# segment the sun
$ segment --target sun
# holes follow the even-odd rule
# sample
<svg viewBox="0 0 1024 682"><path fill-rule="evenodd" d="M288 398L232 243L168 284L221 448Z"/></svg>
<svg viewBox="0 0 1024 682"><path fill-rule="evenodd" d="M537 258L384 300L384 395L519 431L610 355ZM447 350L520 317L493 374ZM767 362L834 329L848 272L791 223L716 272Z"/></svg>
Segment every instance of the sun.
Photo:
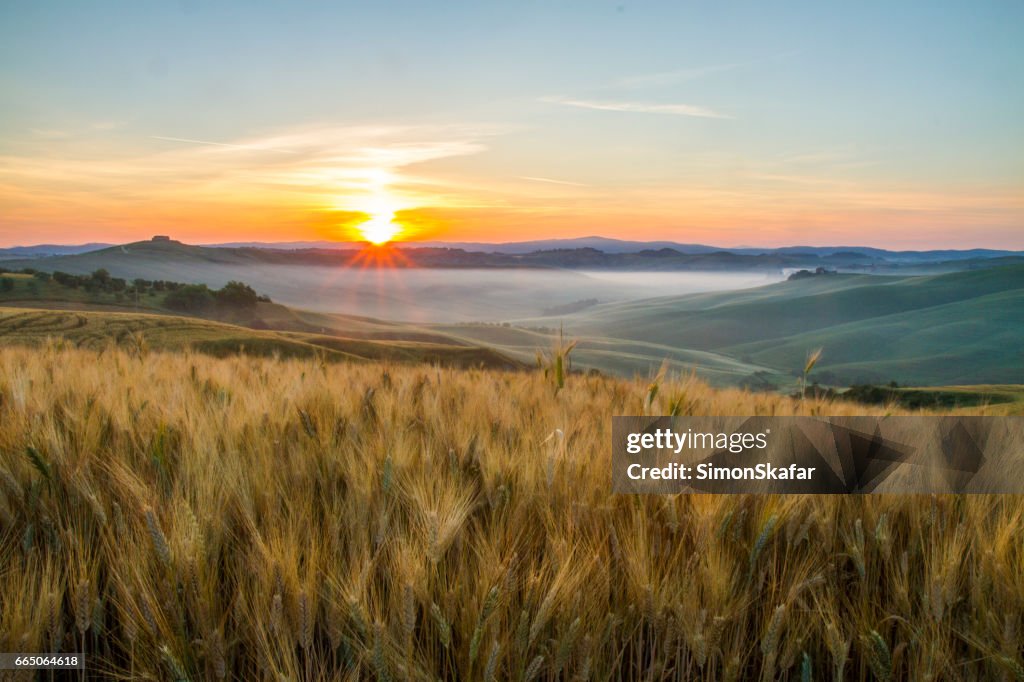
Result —
<svg viewBox="0 0 1024 682"><path fill-rule="evenodd" d="M369 220L359 225L358 228L365 240L375 245L381 245L391 241L396 237L402 228L395 222L393 212L388 211L383 213L373 214Z"/></svg>

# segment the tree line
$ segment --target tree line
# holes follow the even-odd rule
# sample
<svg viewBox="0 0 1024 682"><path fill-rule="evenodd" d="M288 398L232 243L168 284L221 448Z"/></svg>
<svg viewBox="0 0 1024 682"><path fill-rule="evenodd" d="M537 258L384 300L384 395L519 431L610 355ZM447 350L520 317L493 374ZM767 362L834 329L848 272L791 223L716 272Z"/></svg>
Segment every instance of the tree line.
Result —
<svg viewBox="0 0 1024 682"><path fill-rule="evenodd" d="M164 280L150 280L143 278L136 278L130 281L123 278L113 277L106 269L100 268L87 275L76 275L60 271L49 273L30 268L24 268L15 274L30 275L41 282L52 281L66 288L82 290L92 294L111 294L120 300L131 297L164 295L162 306L177 311L195 313L206 312L216 307L235 308L250 308L261 302L272 302L269 297L257 294L251 286L239 281L230 281L219 289L212 289L204 284L190 284ZM3 276L0 280L0 291L8 292L14 290L15 281L11 278ZM0 274L14 271L0 269Z"/></svg>

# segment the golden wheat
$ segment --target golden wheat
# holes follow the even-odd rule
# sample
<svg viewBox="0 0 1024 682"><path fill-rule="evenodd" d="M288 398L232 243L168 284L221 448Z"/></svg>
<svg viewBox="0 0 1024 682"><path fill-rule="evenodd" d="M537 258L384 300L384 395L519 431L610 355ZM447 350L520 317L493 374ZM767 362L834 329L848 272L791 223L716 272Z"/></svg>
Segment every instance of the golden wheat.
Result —
<svg viewBox="0 0 1024 682"><path fill-rule="evenodd" d="M610 493L610 415L651 413L767 415L885 413L885 409L710 388L689 376L628 381L568 374L557 392L540 371L516 373L236 357L221 360L189 353L72 350L0 348L0 651L83 651L92 677L168 679L511 679L515 680L980 678L1011 678L1022 670L1021 622L1024 611L1024 501L1013 496L618 496Z"/></svg>

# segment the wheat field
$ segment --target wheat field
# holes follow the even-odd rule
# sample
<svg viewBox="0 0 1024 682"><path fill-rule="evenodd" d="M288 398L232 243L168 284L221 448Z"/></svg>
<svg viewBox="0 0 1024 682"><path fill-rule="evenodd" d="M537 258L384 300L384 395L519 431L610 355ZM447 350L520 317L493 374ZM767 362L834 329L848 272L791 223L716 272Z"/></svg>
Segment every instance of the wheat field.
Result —
<svg viewBox="0 0 1024 682"><path fill-rule="evenodd" d="M690 377L630 381L591 376L359 364L119 350L78 350L51 343L37 349L0 348L0 651L85 653L88 679L213 680L713 680L1024 679L1021 645L1024 607L1024 502L1016 496L618 496L610 493L610 416L618 414L869 414L883 409L712 389Z"/></svg>

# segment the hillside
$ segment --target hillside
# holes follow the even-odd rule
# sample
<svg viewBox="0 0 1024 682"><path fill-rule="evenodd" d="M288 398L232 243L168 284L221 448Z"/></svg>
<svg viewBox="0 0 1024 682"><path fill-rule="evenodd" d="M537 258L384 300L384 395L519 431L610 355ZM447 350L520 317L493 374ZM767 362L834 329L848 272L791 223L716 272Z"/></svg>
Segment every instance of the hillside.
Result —
<svg viewBox="0 0 1024 682"><path fill-rule="evenodd" d="M694 373L709 384L720 387L748 385L759 388L769 388L788 379L768 367L739 360L719 353L682 348L639 340L605 337L596 335L572 336L577 344L571 355L572 367L582 370L595 369L625 377L653 375L662 368L683 373ZM557 340L558 329L550 327L524 327L496 325L435 325L428 327L447 337L463 343L488 346L525 363L533 363L538 351L548 349Z"/></svg>
<svg viewBox="0 0 1024 682"><path fill-rule="evenodd" d="M197 288L174 282L152 281L97 280L95 276L73 277L54 277L7 272L0 275L0 307L34 310L124 313L113 327L115 335L121 336L135 329L166 328L169 324L155 324L149 315L173 316L182 332L165 345L176 347L187 340L188 330L193 331L203 348L213 350L216 345L208 337L212 334L223 345L228 337L246 338L250 349L266 346L287 354L303 354L310 350L300 344L308 344L362 357L454 362L460 365L477 361L489 366L513 366L517 364L472 342L457 339L426 328L363 317L319 313L290 308L258 297L255 291L238 283L223 291L199 289L204 305L186 312L180 311L174 301L190 300L180 294ZM227 334L224 327L206 322L220 323L249 329L241 333L236 329ZM236 299L223 298L224 291L233 291ZM33 331L39 325L28 325Z"/></svg>
<svg viewBox="0 0 1024 682"><path fill-rule="evenodd" d="M395 340L382 341L298 332L259 330L196 318L167 315L110 312L46 310L0 307L0 345L18 345L41 346L49 339L62 340L78 348L103 349L113 345L137 352L190 349L215 356L225 356L243 352L248 355L290 358L319 358L330 361L360 361L371 360L463 367L517 368L523 365L495 351L480 347L423 341Z"/></svg>
<svg viewBox="0 0 1024 682"><path fill-rule="evenodd" d="M913 384L998 383L1024 383L1024 266L1017 266L916 277L885 277L844 275L783 282L745 291L658 298L594 306L558 319L573 335L632 340L715 353L785 373L799 371L809 350L821 347L825 352L816 370L821 379L836 383L862 383L894 380ZM554 321L537 318L517 322L524 325L552 325Z"/></svg>

